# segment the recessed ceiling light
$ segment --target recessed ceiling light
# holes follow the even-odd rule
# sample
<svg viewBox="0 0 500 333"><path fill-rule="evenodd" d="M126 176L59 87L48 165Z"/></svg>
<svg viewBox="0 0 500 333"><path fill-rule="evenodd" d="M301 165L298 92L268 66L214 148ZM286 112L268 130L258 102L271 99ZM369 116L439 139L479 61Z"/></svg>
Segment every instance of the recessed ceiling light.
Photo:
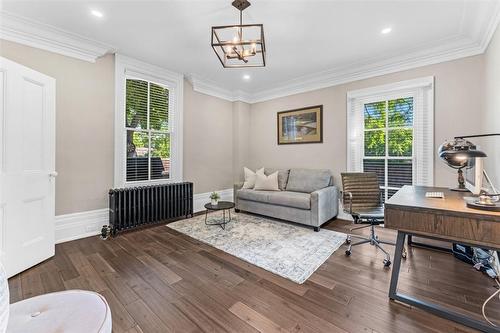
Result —
<svg viewBox="0 0 500 333"><path fill-rule="evenodd" d="M392 28L388 27L381 30L382 35L383 34L387 34L391 32L392 30Z"/></svg>
<svg viewBox="0 0 500 333"><path fill-rule="evenodd" d="M103 13L97 10L91 10L91 14L96 17L101 18L104 16Z"/></svg>
<svg viewBox="0 0 500 333"><path fill-rule="evenodd" d="M246 80L250 80L251 76L250 78L250 75L246 74L244 76L243 74L243 79Z"/></svg>

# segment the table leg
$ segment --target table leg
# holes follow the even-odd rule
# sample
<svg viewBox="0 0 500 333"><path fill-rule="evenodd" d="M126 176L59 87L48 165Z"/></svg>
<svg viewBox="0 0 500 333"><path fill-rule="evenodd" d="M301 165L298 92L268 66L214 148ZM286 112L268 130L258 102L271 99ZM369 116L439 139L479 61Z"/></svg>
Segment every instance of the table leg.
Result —
<svg viewBox="0 0 500 333"><path fill-rule="evenodd" d="M390 299L394 300L396 295L400 269L403 249L404 249L404 243L406 235L404 232L398 231L394 259L392 270L392 273L390 285L389 294Z"/></svg>
<svg viewBox="0 0 500 333"><path fill-rule="evenodd" d="M412 296L405 295L397 292L397 288L401 262L406 233L401 231L398 231L396 246L389 291L389 299L403 303L425 310L438 316L476 329L488 333L500 333L500 328L493 327L484 322L474 319L463 314L448 309L443 306L418 299Z"/></svg>

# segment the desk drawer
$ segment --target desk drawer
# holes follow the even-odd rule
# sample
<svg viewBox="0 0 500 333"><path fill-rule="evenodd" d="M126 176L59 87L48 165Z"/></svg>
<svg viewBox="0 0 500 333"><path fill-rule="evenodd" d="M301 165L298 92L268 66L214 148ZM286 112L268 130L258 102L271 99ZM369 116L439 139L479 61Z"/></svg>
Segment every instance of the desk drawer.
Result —
<svg viewBox="0 0 500 333"><path fill-rule="evenodd" d="M385 208L385 227L422 235L452 240L460 242L483 245L498 248L500 247L500 223L486 219L456 216L446 213L446 214L424 210L391 208Z"/></svg>

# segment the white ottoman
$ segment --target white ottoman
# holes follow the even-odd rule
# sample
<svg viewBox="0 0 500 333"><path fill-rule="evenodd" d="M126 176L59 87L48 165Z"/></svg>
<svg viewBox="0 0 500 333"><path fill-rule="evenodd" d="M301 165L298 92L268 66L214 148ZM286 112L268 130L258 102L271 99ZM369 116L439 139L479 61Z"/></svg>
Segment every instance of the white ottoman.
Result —
<svg viewBox="0 0 500 333"><path fill-rule="evenodd" d="M112 329L111 311L104 297L95 292L80 290L67 290L69 291L56 292L38 296L11 304L7 330L8 333L24 333L28 332L47 333L60 333L64 332L79 333L111 333Z"/></svg>

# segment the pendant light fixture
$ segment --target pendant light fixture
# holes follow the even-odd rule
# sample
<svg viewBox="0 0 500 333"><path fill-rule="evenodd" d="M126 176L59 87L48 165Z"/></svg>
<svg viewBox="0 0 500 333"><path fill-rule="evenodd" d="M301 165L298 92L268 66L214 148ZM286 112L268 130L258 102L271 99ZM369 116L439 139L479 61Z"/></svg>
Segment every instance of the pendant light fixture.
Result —
<svg viewBox="0 0 500 333"><path fill-rule="evenodd" d="M212 27L211 45L224 68L261 67L265 67L265 55L266 51L265 46L263 24L242 24L242 12L251 5L249 1L245 0L233 0L232 5L240 11L239 16L240 20L239 25L217 26Z"/></svg>

